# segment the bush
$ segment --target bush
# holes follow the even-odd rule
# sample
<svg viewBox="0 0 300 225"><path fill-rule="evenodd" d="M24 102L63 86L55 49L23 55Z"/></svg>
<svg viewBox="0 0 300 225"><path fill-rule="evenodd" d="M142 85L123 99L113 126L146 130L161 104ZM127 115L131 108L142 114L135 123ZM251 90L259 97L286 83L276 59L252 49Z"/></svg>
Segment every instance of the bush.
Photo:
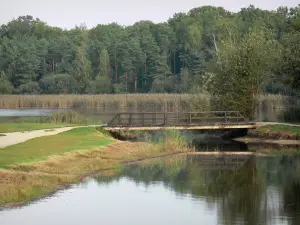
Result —
<svg viewBox="0 0 300 225"><path fill-rule="evenodd" d="M79 84L73 76L66 74L51 74L53 75L48 75L44 77L40 80L40 86L42 90L43 93L48 94L54 94L73 93L78 93L80 90L80 86Z"/></svg>
<svg viewBox="0 0 300 225"><path fill-rule="evenodd" d="M18 93L16 94L39 94L41 91L39 86L37 82L31 82L24 84L20 85L16 92Z"/></svg>
<svg viewBox="0 0 300 225"><path fill-rule="evenodd" d="M289 108L288 110L284 111L280 117L280 120L286 122L300 122L300 108L298 105L297 107Z"/></svg>
<svg viewBox="0 0 300 225"><path fill-rule="evenodd" d="M89 93L96 94L112 93L113 89L113 87L111 81L108 77L104 76L98 76L96 79L96 80L90 82L89 90Z"/></svg>
<svg viewBox="0 0 300 225"><path fill-rule="evenodd" d="M0 94L12 94L13 90L13 86L12 85L8 80L0 78Z"/></svg>

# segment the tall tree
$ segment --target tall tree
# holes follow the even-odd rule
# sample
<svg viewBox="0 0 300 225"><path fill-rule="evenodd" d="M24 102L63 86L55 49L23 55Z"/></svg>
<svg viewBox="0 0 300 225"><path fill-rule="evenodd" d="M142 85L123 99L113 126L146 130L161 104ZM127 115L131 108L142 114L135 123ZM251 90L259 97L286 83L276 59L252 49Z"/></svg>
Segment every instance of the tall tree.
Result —
<svg viewBox="0 0 300 225"><path fill-rule="evenodd" d="M84 93L85 92L88 85L89 80L91 76L91 63L88 59L85 51L84 46L79 46L77 49L75 58L74 63L74 74L75 78L78 82L80 84L81 92L82 93Z"/></svg>
<svg viewBox="0 0 300 225"><path fill-rule="evenodd" d="M270 36L270 33L264 30L255 30L243 39L238 39L231 38L222 42L215 65L215 74L212 81L211 93L215 101L213 106L217 109L222 110L238 110L245 116L249 118L253 118L255 110L255 96L262 92L266 80L266 76L271 73L271 64L275 62L276 56L274 41Z"/></svg>

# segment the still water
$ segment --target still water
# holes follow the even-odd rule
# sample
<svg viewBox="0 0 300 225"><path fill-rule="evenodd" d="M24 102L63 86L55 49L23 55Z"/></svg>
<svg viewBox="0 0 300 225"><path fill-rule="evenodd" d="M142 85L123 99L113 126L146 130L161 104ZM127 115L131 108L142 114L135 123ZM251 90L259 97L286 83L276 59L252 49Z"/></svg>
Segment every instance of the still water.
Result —
<svg viewBox="0 0 300 225"><path fill-rule="evenodd" d="M86 224L93 225L106 224L151 225L155 224L172 225L180 225L184 224L195 225L227 225L238 224L257 225L261 224L280 225L278 224L300 225L300 156L283 156L261 157L251 155L225 156L178 155L171 157L157 159L129 165L117 171L107 171L67 190L62 191L50 197L20 208L0 210L0 225L51 225L55 224L72 225Z"/></svg>
<svg viewBox="0 0 300 225"><path fill-rule="evenodd" d="M34 118L39 119L37 118L49 116L54 113L71 110L79 113L95 120L98 120L104 123L108 122L110 120L115 116L117 112L103 112L103 110L98 108L85 108L63 109L41 109L38 108L34 109L0 109L0 122L2 121L6 122L15 121L26 121L26 119Z"/></svg>
<svg viewBox="0 0 300 225"><path fill-rule="evenodd" d="M57 109L0 109L0 117L22 117L39 116L47 116L54 112L56 112L59 110Z"/></svg>

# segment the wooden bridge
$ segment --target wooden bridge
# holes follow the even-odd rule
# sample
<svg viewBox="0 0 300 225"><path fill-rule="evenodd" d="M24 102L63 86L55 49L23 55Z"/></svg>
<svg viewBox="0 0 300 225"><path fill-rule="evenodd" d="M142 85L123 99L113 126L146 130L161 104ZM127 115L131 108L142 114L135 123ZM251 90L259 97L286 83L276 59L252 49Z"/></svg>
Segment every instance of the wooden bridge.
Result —
<svg viewBox="0 0 300 225"><path fill-rule="evenodd" d="M205 112L178 112L174 113L170 112L163 113L155 112L127 113L119 113L114 116L112 120L107 123L104 127L105 129L110 131L125 130L159 130L166 129L189 130L215 130L238 129L253 129L257 127L256 123L248 121L245 117L242 116L240 112L236 111L209 111Z"/></svg>

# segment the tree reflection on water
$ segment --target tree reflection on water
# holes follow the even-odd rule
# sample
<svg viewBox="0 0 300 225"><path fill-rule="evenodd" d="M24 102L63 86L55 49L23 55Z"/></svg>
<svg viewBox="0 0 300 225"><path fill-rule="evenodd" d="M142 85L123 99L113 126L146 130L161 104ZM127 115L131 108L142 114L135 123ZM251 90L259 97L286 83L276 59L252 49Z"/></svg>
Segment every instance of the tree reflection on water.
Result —
<svg viewBox="0 0 300 225"><path fill-rule="evenodd" d="M164 187L174 191L178 194L182 195L189 194L195 199L204 199L208 207L216 205L218 208L218 219L220 224L247 224L251 225L264 224L272 224L275 220L286 219L292 225L300 224L300 156L283 156L261 157L245 155L241 156L223 156L181 155L172 157L156 159L137 164L133 164L126 166L122 169L113 173L100 175L95 178L99 184L108 183L118 180L124 177L128 178L137 183L141 183L148 186L154 183L162 183Z"/></svg>

